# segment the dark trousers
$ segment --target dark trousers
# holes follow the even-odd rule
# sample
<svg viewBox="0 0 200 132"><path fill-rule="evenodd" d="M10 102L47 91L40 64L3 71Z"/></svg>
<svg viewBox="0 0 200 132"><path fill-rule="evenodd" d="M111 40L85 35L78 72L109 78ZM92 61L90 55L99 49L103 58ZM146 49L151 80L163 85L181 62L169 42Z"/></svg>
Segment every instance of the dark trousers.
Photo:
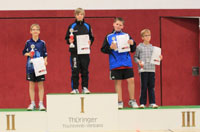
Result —
<svg viewBox="0 0 200 132"><path fill-rule="evenodd" d="M140 73L141 85L141 91L140 100L140 104L142 104L146 105L147 99L147 91L148 89L149 103L150 104L155 103L155 73L153 72L142 72Z"/></svg>
<svg viewBox="0 0 200 132"><path fill-rule="evenodd" d="M82 83L82 88L84 87L88 88L88 77L89 79L88 74L89 74L88 70L90 59L89 55L88 54L80 55L75 54L71 54L70 60L71 64L72 75L71 78L71 85L72 89L78 89L79 83L79 73L81 73Z"/></svg>

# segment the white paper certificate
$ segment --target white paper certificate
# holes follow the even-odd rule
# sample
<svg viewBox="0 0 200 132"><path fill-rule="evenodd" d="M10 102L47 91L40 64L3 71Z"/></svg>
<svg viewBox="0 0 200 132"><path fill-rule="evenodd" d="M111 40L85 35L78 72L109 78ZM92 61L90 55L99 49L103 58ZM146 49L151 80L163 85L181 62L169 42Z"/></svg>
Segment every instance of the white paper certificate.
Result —
<svg viewBox="0 0 200 132"><path fill-rule="evenodd" d="M130 50L130 45L128 44L129 36L130 35L127 34L123 35L118 35L117 38L118 52L120 53L125 52L129 52Z"/></svg>
<svg viewBox="0 0 200 132"><path fill-rule="evenodd" d="M33 64L34 69L36 77L39 76L47 74L46 67L44 62L44 58L42 57L37 58L31 59L31 61Z"/></svg>
<svg viewBox="0 0 200 132"><path fill-rule="evenodd" d="M161 48L154 46L153 49L153 51L150 63L152 64L159 65L160 65L160 58L161 52Z"/></svg>
<svg viewBox="0 0 200 132"><path fill-rule="evenodd" d="M89 35L78 35L76 36L77 38L77 53L80 54L90 54L90 46L88 42L89 42Z"/></svg>

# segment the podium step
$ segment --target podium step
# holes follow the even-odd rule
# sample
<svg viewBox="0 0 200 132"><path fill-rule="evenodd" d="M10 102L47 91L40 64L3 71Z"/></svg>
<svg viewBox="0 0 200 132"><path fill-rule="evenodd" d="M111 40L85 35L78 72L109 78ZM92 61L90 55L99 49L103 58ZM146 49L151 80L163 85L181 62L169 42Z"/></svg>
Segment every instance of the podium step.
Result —
<svg viewBox="0 0 200 132"><path fill-rule="evenodd" d="M101 131L105 130L109 131L113 130L117 130L118 111L117 94L113 93L101 94L96 94L91 94L48 94L47 97L47 104L48 126L48 131L51 132L82 131Z"/></svg>
<svg viewBox="0 0 200 132"><path fill-rule="evenodd" d="M26 131L33 132L47 132L44 130L47 130L47 113L44 111L28 111L25 109L0 109L0 132L28 132Z"/></svg>
<svg viewBox="0 0 200 132"><path fill-rule="evenodd" d="M47 94L47 111L28 111L25 109L0 109L0 132L66 132L200 132L200 106L162 106L157 109L148 108L142 109L138 109L126 108L118 110L117 105L117 94L113 93L107 94L78 94L74 95L70 94Z"/></svg>

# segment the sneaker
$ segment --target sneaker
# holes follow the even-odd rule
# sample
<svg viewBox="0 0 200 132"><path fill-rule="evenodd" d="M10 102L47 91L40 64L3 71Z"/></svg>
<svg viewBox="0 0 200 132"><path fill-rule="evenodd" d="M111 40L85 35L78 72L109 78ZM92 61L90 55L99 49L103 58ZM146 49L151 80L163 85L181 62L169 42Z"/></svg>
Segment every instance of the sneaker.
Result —
<svg viewBox="0 0 200 132"><path fill-rule="evenodd" d="M139 107L139 108L144 109L145 107L144 103L143 105L142 103Z"/></svg>
<svg viewBox="0 0 200 132"><path fill-rule="evenodd" d="M34 104L30 104L27 109L28 111L32 111L35 110L35 105Z"/></svg>
<svg viewBox="0 0 200 132"><path fill-rule="evenodd" d="M154 108L158 108L158 105L154 104L150 104L149 107Z"/></svg>
<svg viewBox="0 0 200 132"><path fill-rule="evenodd" d="M89 88L83 87L82 92L84 94L89 94L91 92L87 89Z"/></svg>
<svg viewBox="0 0 200 132"><path fill-rule="evenodd" d="M74 89L69 93L74 94L78 94L79 92L79 90L78 89Z"/></svg>
<svg viewBox="0 0 200 132"><path fill-rule="evenodd" d="M118 102L118 109L122 109L123 107L123 102Z"/></svg>
<svg viewBox="0 0 200 132"><path fill-rule="evenodd" d="M45 111L45 108L43 104L41 103L39 103L39 110L41 111Z"/></svg>
<svg viewBox="0 0 200 132"><path fill-rule="evenodd" d="M133 108L138 108L138 106L136 100L129 100L128 104Z"/></svg>

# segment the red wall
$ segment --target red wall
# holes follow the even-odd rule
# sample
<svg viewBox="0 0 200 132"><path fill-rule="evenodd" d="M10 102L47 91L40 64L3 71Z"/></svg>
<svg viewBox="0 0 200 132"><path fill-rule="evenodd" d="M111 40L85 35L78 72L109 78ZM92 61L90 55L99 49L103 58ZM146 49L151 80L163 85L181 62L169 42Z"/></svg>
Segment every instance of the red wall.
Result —
<svg viewBox="0 0 200 132"><path fill-rule="evenodd" d="M28 83L25 79L25 70L26 58L21 54L24 47L26 40L30 38L29 28L32 23L39 23L41 27L41 39L45 40L47 44L48 55L48 68L47 66L48 73L46 77L45 88L45 93L65 93L71 91L70 83L71 71L70 67L68 47L66 44L64 39L67 26L74 21L73 16L73 11L69 10L64 10L60 11L1 11L0 14L0 55L0 95L0 108L19 108L26 107L30 103L28 92ZM137 43L141 42L140 35L140 31L144 28L149 28L152 32L152 43L156 46L160 46L160 16L200 16L200 10L88 10L86 13L86 21L91 24L95 38L94 46L93 44L92 48L90 68L90 76L89 89L93 92L114 92L114 86L113 82L109 80L108 56L100 52L101 45L106 34L112 31L112 25L113 17L117 16L125 18L125 26L124 31L129 33L134 38ZM156 75L156 99L159 106L161 103L160 68L157 66ZM136 99L139 100L140 89L139 78L136 64L134 62L134 69L136 85ZM123 84L123 95L125 103L127 103L129 98L128 95L127 85L125 81Z"/></svg>
<svg viewBox="0 0 200 132"><path fill-rule="evenodd" d="M199 19L183 18L172 18L168 17L161 19L161 41L162 53L165 59L162 63L162 90L162 100L163 105L195 105L200 104L199 99L199 95L200 91L199 86L199 76L192 75L192 67L195 67L199 65Z"/></svg>

